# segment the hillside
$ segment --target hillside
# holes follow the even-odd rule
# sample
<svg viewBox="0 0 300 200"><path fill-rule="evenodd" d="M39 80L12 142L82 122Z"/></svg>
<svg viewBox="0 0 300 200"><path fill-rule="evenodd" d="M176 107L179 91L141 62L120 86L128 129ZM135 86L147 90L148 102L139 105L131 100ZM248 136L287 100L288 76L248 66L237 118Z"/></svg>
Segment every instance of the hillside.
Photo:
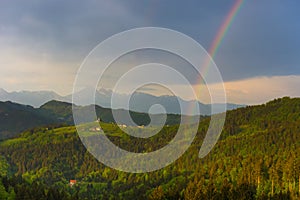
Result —
<svg viewBox="0 0 300 200"><path fill-rule="evenodd" d="M0 140L14 137L14 136L23 131L37 127L46 126L56 126L62 124L66 124L71 125L75 123L73 121L72 104L70 103L58 101L53 100L43 105L39 108L34 108L32 107L10 102L0 102ZM145 113L131 112L130 110L130 114L134 122L138 125L147 125L150 121L150 116L154 121L158 122L162 119L162 115L149 115ZM112 109L104 108L99 106L95 106L97 117L101 119L101 121L108 123L115 123L112 113ZM169 125L176 124L180 123L181 115L169 114L167 115L166 124ZM88 112L95 107L91 105L89 106L76 106L77 110L82 113ZM124 116L128 111L122 109L114 110L118 116ZM80 123L84 123L94 121L97 119L92 119L82 118ZM123 124L132 125L131 121L123 121Z"/></svg>
<svg viewBox="0 0 300 200"><path fill-rule="evenodd" d="M220 140L209 155L203 159L198 159L198 153L210 119L203 120L200 125L197 136L192 145L182 157L166 168L151 173L135 174L120 172L104 166L96 160L85 150L76 133L75 128L71 126L52 129L42 128L33 132L24 132L20 137L0 142L0 151L2 158L0 163L2 176L9 175L10 179L2 178L2 192L7 196L27 197L31 199L58 199L212 199L299 199L300 151L300 99L283 98L275 100L264 105L247 107L228 112L225 126ZM123 148L135 152L147 152L160 148L173 138L178 126L165 127L159 134L147 140L139 139L126 136L113 124L101 123L111 141ZM68 185L69 179L76 179L77 183L73 188Z"/></svg>
<svg viewBox="0 0 300 200"><path fill-rule="evenodd" d="M10 102L0 102L0 140L3 139L7 138L12 137L24 130L40 126L49 125L54 124L59 122L53 118L50 117L39 111L39 110L32 107L18 104Z"/></svg>
<svg viewBox="0 0 300 200"><path fill-rule="evenodd" d="M42 111L49 114L52 117L62 120L69 124L73 124L73 120L72 105L71 103L62 102L53 100L41 106L40 109ZM95 108L96 113L98 118L100 118L102 122L109 123L115 123L115 121L112 112L113 110L108 108L104 108L97 105L91 105L87 106L75 106L75 109L79 112L83 113L85 112L89 112ZM130 115L135 123L138 125L146 125L150 123L150 117L154 119L161 119L161 114L149 115L146 113L141 113L137 112L129 111ZM179 124L181 116L174 114L167 114L166 125ZM129 110L120 109L113 109L117 116L124 116ZM90 122L96 119L85 119L85 118L80 121L82 123ZM124 121L123 124L129 125L133 125L128 121Z"/></svg>

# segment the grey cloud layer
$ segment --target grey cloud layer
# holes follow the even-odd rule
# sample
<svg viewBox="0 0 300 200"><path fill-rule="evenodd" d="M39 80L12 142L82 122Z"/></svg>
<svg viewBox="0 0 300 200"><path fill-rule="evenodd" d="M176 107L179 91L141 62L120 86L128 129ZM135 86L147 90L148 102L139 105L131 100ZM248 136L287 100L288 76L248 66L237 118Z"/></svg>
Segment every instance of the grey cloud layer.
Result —
<svg viewBox="0 0 300 200"><path fill-rule="evenodd" d="M33 79L34 73L46 75L47 69L50 73L48 79L44 77L40 84L46 87L49 82L49 89L56 89L52 82L55 77L59 80L72 80L80 63L92 48L111 35L131 28L145 26L159 26L178 30L194 38L207 49L208 49L218 30L235 1L190 1L186 2L182 1L123 1L119 0L107 1L88 0L84 1L74 0L61 1L57 0L18 0L14 1L4 0L0 2L0 52L5 52L0 59L2 74L9 74L8 78L1 76L1 87L18 90L18 86L14 86L13 75L18 81L18 85L24 85ZM216 56L215 60L222 74L225 81L235 80L258 76L291 75L300 74L300 62L299 58L300 50L300 33L299 12L300 2L294 1L267 0L262 2L245 1L240 11L234 20ZM28 73L18 74L21 66L27 67ZM59 74L51 72L57 70L64 75L58 78ZM4 55L10 57L8 62ZM11 64L12 59L16 62Z"/></svg>

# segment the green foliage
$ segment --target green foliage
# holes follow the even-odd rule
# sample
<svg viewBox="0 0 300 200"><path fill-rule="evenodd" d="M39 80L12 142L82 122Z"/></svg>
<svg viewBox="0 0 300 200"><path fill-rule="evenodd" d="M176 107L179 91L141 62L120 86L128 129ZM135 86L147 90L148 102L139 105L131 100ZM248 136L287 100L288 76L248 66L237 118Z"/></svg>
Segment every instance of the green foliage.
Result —
<svg viewBox="0 0 300 200"><path fill-rule="evenodd" d="M53 100L43 105L39 110L44 113L46 113L53 118L59 119L68 124L73 124L72 104L64 102L56 101ZM109 123L115 123L115 121L112 113L112 109L102 107L97 105L96 106L90 105L92 106L75 106L74 109L81 113L89 112L95 108L96 113L98 118L100 118L102 122ZM150 116L148 114L144 113L129 111L130 115L135 123L139 125L146 125L150 123ZM166 124L171 125L180 123L181 117L180 115L172 114L167 114ZM128 111L121 109L116 109L115 112L120 116L124 116ZM162 117L159 115L152 115L151 118L159 119ZM88 122L91 120L81 119L82 122Z"/></svg>
<svg viewBox="0 0 300 200"><path fill-rule="evenodd" d="M6 158L2 156L0 156L0 177L6 176L8 175L8 171L9 165L7 162Z"/></svg>
<svg viewBox="0 0 300 200"><path fill-rule="evenodd" d="M154 172L143 174L134 174L116 171L103 165L87 152L77 135L75 127L69 126L52 129L41 128L33 131L24 132L20 137L0 142L0 154L4 156L0 159L1 173L3 177L0 182L0 198L22 199L21 197L31 199L299 199L300 151L300 99L283 98L275 100L264 105L247 107L228 112L225 124L221 138L209 155L202 159L198 159L198 154L209 123L209 117L200 122L198 133L192 145L184 155L168 167ZM116 125L101 122L101 126L111 141L124 149L134 152L149 152L160 148L172 140L178 129L177 125L165 127L156 135L148 139L144 139L131 137L122 132ZM69 186L69 179L76 179L77 183L73 187ZM95 137L87 131L85 137ZM86 128L89 129L89 124L85 124Z"/></svg>
<svg viewBox="0 0 300 200"><path fill-rule="evenodd" d="M0 102L0 140L2 140L15 137L18 133L28 130L32 129L31 132L35 132L39 129L44 128L55 128L64 125L70 125L74 124L73 120L72 105L71 103L62 102L53 100L43 105L39 108L34 108L32 107L10 102ZM130 110L130 114L134 122L139 125L146 125L150 123L150 117L158 121L162 117L159 115L154 115L150 116L145 113L131 112ZM114 123L115 121L112 114L112 110L108 108L104 108L99 106L95 106L96 113L99 119L100 118L102 122L109 123ZM166 124L171 125L180 123L181 117L180 115L172 114L167 114ZM74 108L81 113L89 112L94 109L94 106L75 106ZM128 111L121 109L119 109L114 111L119 115L125 115ZM91 120L97 120L95 119L87 119L83 118L80 122L84 123L91 122Z"/></svg>
<svg viewBox="0 0 300 200"><path fill-rule="evenodd" d="M45 114L34 108L30 106L27 106L14 103L10 102L0 102L0 140L13 137L20 132L29 129L39 126L49 125L54 123L58 123L59 122L49 116L45 116Z"/></svg>

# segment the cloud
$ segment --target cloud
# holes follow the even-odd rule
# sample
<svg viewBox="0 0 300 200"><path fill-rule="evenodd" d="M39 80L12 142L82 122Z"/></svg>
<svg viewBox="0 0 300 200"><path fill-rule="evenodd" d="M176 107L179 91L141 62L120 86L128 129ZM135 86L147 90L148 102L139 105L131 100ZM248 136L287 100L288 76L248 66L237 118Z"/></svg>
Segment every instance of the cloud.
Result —
<svg viewBox="0 0 300 200"><path fill-rule="evenodd" d="M257 77L236 81L225 82L225 86L227 95L228 102L231 102L243 104L261 104L273 99L286 96L295 97L300 97L300 91L298 86L300 85L300 76L290 75L292 76L283 76L261 77Z"/></svg>
<svg viewBox="0 0 300 200"><path fill-rule="evenodd" d="M51 55L55 60L77 60L78 56L84 56L95 46L102 40L111 35L117 33L121 30L136 26L142 23L141 18L137 17L126 8L121 1L96 1L92 0L82 1L74 0L60 1L56 0L52 1L48 0L42 1L30 0L26 2L20 0L15 1L4 1L0 7L1 18L0 19L0 28L1 26L0 39L8 41L6 45L17 47L15 48L23 47L33 52L38 52L43 51Z"/></svg>
<svg viewBox="0 0 300 200"><path fill-rule="evenodd" d="M224 85L220 83L216 84L213 84L209 86L215 92L217 97L223 93L223 87L224 86L226 95L227 97L227 102L232 103L252 105L262 104L274 99L286 96L295 97L300 97L300 92L299 88L300 82L300 76L291 75L289 76L254 77L252 78L239 80L237 81L230 81L224 82ZM208 90L206 85L201 84L193 86L198 100L204 103L212 103ZM181 92L180 97L186 100L195 99L189 93L186 85L176 85L177 89ZM150 91L145 91L145 92L156 95L160 95L160 90L156 90ZM214 103L218 103L218 99L214 99Z"/></svg>
<svg viewBox="0 0 300 200"><path fill-rule="evenodd" d="M54 90L62 94L70 93L71 91L74 75L76 71L76 68L72 67L73 63L61 62L53 62L47 55L42 53L37 55L18 51L14 49L9 49L4 50L0 48L0 53L1 57L0 62L0 87L6 89L10 91L29 90Z"/></svg>
<svg viewBox="0 0 300 200"><path fill-rule="evenodd" d="M299 13L296 9L300 7L299 2L284 2L276 0L274 1L264 1L258 6L254 1L245 1L240 11L234 20L224 39L216 56L215 60L220 69L225 80L228 81L260 76L300 75L299 59L300 47L300 40L298 36L300 35L300 25L296 19L299 18Z"/></svg>
<svg viewBox="0 0 300 200"><path fill-rule="evenodd" d="M88 0L84 1L74 0L61 1L57 0L46 0L42 1L34 0L23 1L19 0L14 1L4 0L0 2L0 39L7 41L0 47L4 49L8 47L23 48L34 53L42 52L49 55L51 59L58 61L79 63L97 44L113 34L136 27L147 26L157 26L171 28L182 32L192 37L208 49L228 13L235 1L208 1L204 3L197 1L182 2L164 1L129 1L125 3L120 0L102 1ZM298 55L300 51L300 26L298 22L299 14L298 10L299 2L288 2L284 4L280 1L273 1L267 0L258 5L251 1L245 1L239 13L232 23L220 47L215 60L222 73L224 80L228 81L264 75L266 76L300 74Z"/></svg>
<svg viewBox="0 0 300 200"><path fill-rule="evenodd" d="M166 27L180 31L192 37L207 49L208 49L218 30L235 1L205 1L174 2L170 0L162 1L138 1L131 0L126 2L119 0L104 1L88 0L84 1L74 0L61 1L57 0L25 0L2 0L0 4L0 86L9 90L20 90L24 89L35 90L43 89L54 90L63 94L70 93L75 75L78 68L85 57L97 44L112 35L135 27L152 26ZM277 96L290 95L295 96L299 95L297 91L300 69L300 43L299 2L282 2L278 0L266 0L258 5L256 2L246 1L228 31L215 58L217 64L225 81L229 101L252 104L266 101ZM184 73L192 80L197 80L193 72L182 67ZM146 60L148 59L140 55L136 59ZM184 62L175 62L179 67L183 66ZM251 86L257 86L256 90L251 89ZM165 64L175 65L171 61ZM130 64L137 62L132 60Z"/></svg>
<svg viewBox="0 0 300 200"><path fill-rule="evenodd" d="M25 89L34 90L38 90L42 89L53 90L65 94L72 92L72 85L77 70L84 58L94 46L106 38L122 30L141 24L141 18L137 17L124 6L122 1L99 1L89 0L85 1L69 0L65 1L51 0L40 1L30 0L26 2L21 0L11 1L3 0L0 4L0 68L1 72L0 77L0 86L9 90L21 90Z"/></svg>

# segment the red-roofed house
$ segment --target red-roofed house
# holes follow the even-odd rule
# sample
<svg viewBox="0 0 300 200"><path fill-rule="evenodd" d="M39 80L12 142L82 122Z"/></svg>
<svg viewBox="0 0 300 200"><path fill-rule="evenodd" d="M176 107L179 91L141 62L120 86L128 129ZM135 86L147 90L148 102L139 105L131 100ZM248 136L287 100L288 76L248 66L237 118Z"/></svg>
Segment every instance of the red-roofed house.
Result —
<svg viewBox="0 0 300 200"><path fill-rule="evenodd" d="M70 180L69 184L70 184L71 187L76 184L77 181L75 180Z"/></svg>

